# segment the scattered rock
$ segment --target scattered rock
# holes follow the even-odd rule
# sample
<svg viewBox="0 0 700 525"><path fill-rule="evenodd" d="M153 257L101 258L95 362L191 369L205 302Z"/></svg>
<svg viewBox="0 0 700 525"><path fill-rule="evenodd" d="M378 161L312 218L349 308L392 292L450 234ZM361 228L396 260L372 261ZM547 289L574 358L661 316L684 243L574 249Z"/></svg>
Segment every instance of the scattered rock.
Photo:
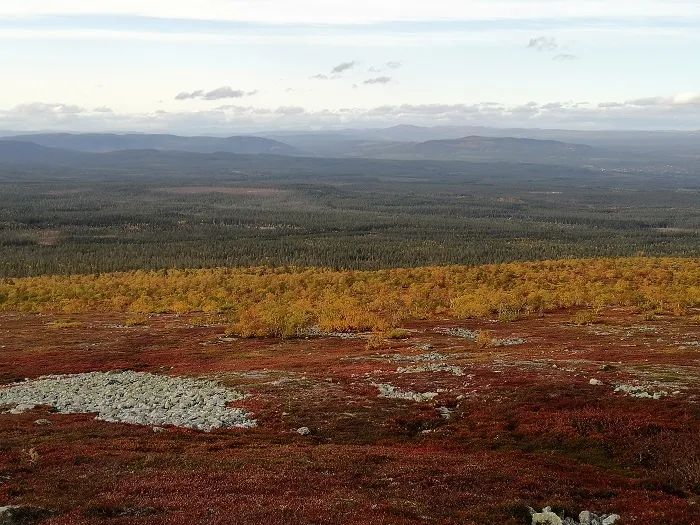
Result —
<svg viewBox="0 0 700 525"><path fill-rule="evenodd" d="M34 422L34 424L40 426L51 426L52 424L53 423L49 420L45 419L39 419Z"/></svg>
<svg viewBox="0 0 700 525"><path fill-rule="evenodd" d="M9 506L0 507L0 525L32 525L48 518L54 514L52 511L43 508L37 507Z"/></svg>
<svg viewBox="0 0 700 525"><path fill-rule="evenodd" d="M479 332L461 328L436 328L435 331L440 333L458 338L476 341L479 337ZM513 346L527 343L527 339L517 338L510 338L498 339L492 338L490 342L491 346Z"/></svg>
<svg viewBox="0 0 700 525"><path fill-rule="evenodd" d="M308 337L333 337L343 339L356 339L359 337L358 334L353 333L341 332L326 332L320 331L319 327L315 326L308 329L304 335Z"/></svg>
<svg viewBox="0 0 700 525"><path fill-rule="evenodd" d="M446 372L451 373L456 376L465 376L464 370L461 367L444 364L431 364L419 366L400 367L395 371L400 374L409 374L429 372Z"/></svg>
<svg viewBox="0 0 700 525"><path fill-rule="evenodd" d="M617 385L614 391L617 392L622 392L628 395L628 396L640 399L651 399L658 400L668 395L668 392L661 390L654 392L652 387L648 386L631 385L627 384L620 385Z"/></svg>
<svg viewBox="0 0 700 525"><path fill-rule="evenodd" d="M437 352L430 352L430 353L418 355L409 355L395 354L387 357L393 361L402 361L418 363L419 362L442 361L446 360L446 356Z"/></svg>
<svg viewBox="0 0 700 525"><path fill-rule="evenodd" d="M446 407L439 407L435 410L437 410L441 417L441 418L446 419L451 419L452 414L452 410Z"/></svg>
<svg viewBox="0 0 700 525"><path fill-rule="evenodd" d="M9 410L9 413L15 415L22 414L27 411L31 410L35 408L36 404L18 403L15 407ZM0 405L5 404L12 404L10 403L4 403L0 402ZM0 400L2 399L0 396ZM0 394L1 396L1 391Z"/></svg>
<svg viewBox="0 0 700 525"><path fill-rule="evenodd" d="M432 392L420 393L409 391L400 390L392 385L386 384L377 384L373 383L372 385L378 388L380 392L379 397L395 399L401 399L419 402L425 402L431 400L439 395L437 392Z"/></svg>
<svg viewBox="0 0 700 525"><path fill-rule="evenodd" d="M593 378L594 379L590 379L589 384L595 386L599 386L603 385L603 382L597 379Z"/></svg>
<svg viewBox="0 0 700 525"><path fill-rule="evenodd" d="M491 339L491 345L496 347L507 346L515 346L525 344L528 342L526 339L520 338L509 338L499 339Z"/></svg>
<svg viewBox="0 0 700 525"><path fill-rule="evenodd" d="M167 429L163 427L153 427L152 430L155 433L162 433L167 432Z"/></svg>
<svg viewBox="0 0 700 525"><path fill-rule="evenodd" d="M304 436L310 435L311 434L311 430L307 427L301 427L296 430L296 431L299 435Z"/></svg>
<svg viewBox="0 0 700 525"><path fill-rule="evenodd" d="M475 340L478 338L479 334L478 332L462 328L436 328L435 331L443 334L448 335L455 337L464 339Z"/></svg>
<svg viewBox="0 0 700 525"><path fill-rule="evenodd" d="M558 515L551 511L551 507L547 507L540 513L532 511L532 525L563 525L562 519Z"/></svg>
<svg viewBox="0 0 700 525"><path fill-rule="evenodd" d="M530 513L532 517L532 525L612 525L620 519L620 516L616 514L606 515L608 514L597 515L589 511L583 511L579 514L578 521L574 518L568 517L564 517L564 513L558 515L552 511L551 507L546 507L539 513L533 509L529 508Z"/></svg>

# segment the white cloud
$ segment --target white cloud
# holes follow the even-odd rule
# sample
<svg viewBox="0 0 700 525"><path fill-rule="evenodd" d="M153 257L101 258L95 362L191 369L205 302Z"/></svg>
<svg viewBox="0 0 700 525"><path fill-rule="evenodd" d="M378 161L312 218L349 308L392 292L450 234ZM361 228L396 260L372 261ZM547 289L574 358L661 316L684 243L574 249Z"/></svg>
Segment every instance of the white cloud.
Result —
<svg viewBox="0 0 700 525"><path fill-rule="evenodd" d="M556 51L559 47L556 39L551 37L542 36L535 38L531 38L527 47L530 49L533 49L537 51L546 52Z"/></svg>
<svg viewBox="0 0 700 525"><path fill-rule="evenodd" d="M6 0L0 3L0 16L77 15L91 14L110 15L130 15L162 18L228 20L285 24L294 23L368 23L403 20L473 20L599 18L669 17L687 18L700 16L700 4L695 0L438 0L427 2L423 0L384 0L380 2L367 0L202 0L195 2L188 0L103 0L92 2L81 0Z"/></svg>
<svg viewBox="0 0 700 525"><path fill-rule="evenodd" d="M518 42L531 36L531 29L497 28L478 28L468 31L413 31L397 27L391 31L375 32L366 32L366 26L357 26L356 30L337 32L329 26L298 32L263 33L251 31L203 32L195 31L163 32L143 30L51 28L42 29L20 28L0 28L0 41L42 40L163 42L170 43L192 42L199 43L238 42L252 45L259 44L271 44L284 45L294 42L301 42L305 45L314 45L330 47L354 47L369 48L384 47L421 48L427 46L450 46L461 43L473 43ZM552 29L548 32L559 37L583 39L610 36L617 38L684 38L688 40L700 40L700 32L692 28L679 26L659 27L641 22L638 26L619 26L613 23L604 25L592 23L573 28Z"/></svg>
<svg viewBox="0 0 700 525"><path fill-rule="evenodd" d="M243 106L233 104L202 111L182 111L168 112L160 110L146 113L131 113L105 112L100 108L90 111L74 105L55 103L36 103L20 105L8 110L0 110L0 128L21 131L42 130L87 131L121 131L168 132L186 134L245 132L275 129L299 129L386 126L398 124L410 124L427 126L444 125L477 125L497 127L524 127L586 129L695 129L700 118L700 94L687 93L668 97L652 97L621 102L605 102L595 105L582 102L566 101L534 102L511 106L494 102L471 104L410 104L386 105L369 108L345 108L312 110L298 106L266 107Z"/></svg>
<svg viewBox="0 0 700 525"><path fill-rule="evenodd" d="M382 76L374 78L372 78L368 79L363 82L365 85L380 85L387 84L392 82L392 77Z"/></svg>
<svg viewBox="0 0 700 525"><path fill-rule="evenodd" d="M554 56L552 60L555 61L574 61L579 60L579 57L575 55L571 54L560 54L555 56Z"/></svg>
<svg viewBox="0 0 700 525"><path fill-rule="evenodd" d="M13 111L18 115L21 115L29 117L46 116L55 116L74 115L86 112L84 108L76 105L56 103L47 103L33 102L35 103L22 104L15 107Z"/></svg>
<svg viewBox="0 0 700 525"><path fill-rule="evenodd" d="M234 89L229 86L223 86L207 92L203 90L196 90L192 92L180 92L174 99L179 101L195 99L213 101L231 98L239 98L256 95L259 92L256 90L247 92L239 89Z"/></svg>
<svg viewBox="0 0 700 525"><path fill-rule="evenodd" d="M371 72L380 73L385 71L392 70L400 69L404 64L400 61L390 61L379 67L370 67L368 71Z"/></svg>
<svg viewBox="0 0 700 525"><path fill-rule="evenodd" d="M344 62L337 65L331 70L331 74L342 74L343 72L348 71L352 69L357 65L357 61L350 61L348 62Z"/></svg>
<svg viewBox="0 0 700 525"><path fill-rule="evenodd" d="M691 108L695 107L700 108L700 93L687 92L668 97L664 97L660 96L632 99L627 100L623 102L603 102L597 105L599 108L606 109L631 108L664 108L668 109L679 108Z"/></svg>
<svg viewBox="0 0 700 525"><path fill-rule="evenodd" d="M673 104L682 105L688 105L686 104L695 105L700 105L700 92L688 92L676 95L672 100Z"/></svg>

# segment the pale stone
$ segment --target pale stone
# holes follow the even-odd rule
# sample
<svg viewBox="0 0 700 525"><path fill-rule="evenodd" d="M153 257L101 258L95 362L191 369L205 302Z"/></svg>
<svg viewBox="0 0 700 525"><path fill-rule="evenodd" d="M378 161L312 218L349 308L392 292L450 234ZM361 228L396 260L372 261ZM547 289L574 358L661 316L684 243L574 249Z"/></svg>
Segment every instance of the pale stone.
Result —
<svg viewBox="0 0 700 525"><path fill-rule="evenodd" d="M541 513L535 513L532 517L532 525L563 525L561 518L554 513L545 509L545 511Z"/></svg>

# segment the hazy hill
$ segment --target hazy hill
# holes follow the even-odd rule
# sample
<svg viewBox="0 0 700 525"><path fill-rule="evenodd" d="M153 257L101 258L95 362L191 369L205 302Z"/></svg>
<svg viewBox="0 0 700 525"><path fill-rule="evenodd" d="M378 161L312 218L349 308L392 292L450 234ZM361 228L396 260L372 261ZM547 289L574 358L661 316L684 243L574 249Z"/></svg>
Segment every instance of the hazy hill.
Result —
<svg viewBox="0 0 700 525"><path fill-rule="evenodd" d="M611 157L611 152L585 145L573 144L550 140L525 139L509 137L493 137L471 136L455 139L408 142L360 139L345 135L307 135L289 136L287 140L297 148L311 155L321 157L340 157L345 158L356 157L413 160L458 160L520 162L575 165L589 164L596 159Z"/></svg>
<svg viewBox="0 0 700 525"><path fill-rule="evenodd" d="M421 158L433 158L463 160L496 160L520 162L554 162L573 163L588 162L596 157L604 156L607 152L599 151L589 146L549 140L537 140L533 139L470 136L452 140L436 140L392 146L387 154Z"/></svg>
<svg viewBox="0 0 700 525"><path fill-rule="evenodd" d="M163 176L208 173L227 177L242 173L238 170L261 170L268 174L303 176L306 181L323 180L341 174L353 180L371 179L378 174L402 174L427 170L431 173L448 173L474 170L503 178L540 177L556 172L568 177L592 176L593 172L569 167L563 170L555 164L519 164L500 162L471 162L457 160L398 158L332 157L289 156L250 154L246 155L221 152L213 153L195 153L178 151L146 150L123 150L100 153L82 152L46 147L24 141L0 140L0 165L32 170L48 168L76 170L91 177L101 173L118 173L127 170L133 175L156 174Z"/></svg>
<svg viewBox="0 0 700 525"><path fill-rule="evenodd" d="M249 154L273 154L285 156L308 156L346 158L379 158L409 160L465 160L577 164L586 163L597 154L596 149L587 146L529 139L477 137L473 136L452 140L437 140L422 142L399 142L360 140L353 139L351 135L327 136L320 139L314 136L302 135L290 138L296 148L275 140L258 137L184 137L169 135L64 134L39 134L9 137L0 140L0 144L4 144L4 156L18 161L25 156L27 161L42 159L44 163L53 159L57 162L87 162L91 157L70 156L70 153L134 153L127 158L153 157L156 152L212 154L216 153ZM111 155L115 158L126 159L126 155ZM41 150L31 145L48 148Z"/></svg>
<svg viewBox="0 0 700 525"><path fill-rule="evenodd" d="M85 161L90 156L84 153L43 146L30 142L25 141L5 140L0 140L0 164L10 164L25 165L29 164L38 165L67 164L77 164Z"/></svg>
<svg viewBox="0 0 700 525"><path fill-rule="evenodd" d="M52 133L48 134L19 135L5 138L12 140L30 142L48 147L87 152L106 152L124 150L146 150L150 149L170 151L179 151L197 153L213 153L220 152L242 154L262 154L295 155L300 154L295 148L277 140L260 137L246 136L234 136L225 138L213 137L187 137L163 134L85 134Z"/></svg>
<svg viewBox="0 0 700 525"><path fill-rule="evenodd" d="M27 162L47 164L42 158L56 157L55 162L66 164L67 150L84 153L137 153L115 157L114 161L135 165L143 157L152 163L155 153L265 155L345 159L354 158L400 160L498 162L641 169L658 170L674 169L695 170L700 156L700 133L686 132L587 132L556 130L499 130L495 128L479 128L484 134L426 140L397 140L397 137L453 134L467 128L459 127L423 128L415 126L397 126L381 130L352 130L313 132L287 132L277 140L271 136L191 137L160 134L80 134L44 133L0 138L0 142L23 142L61 150L62 154L45 152L26 156ZM21 153L10 148L4 152L7 158ZM520 132L542 136L538 138L516 136ZM491 136L506 131L512 132L513 136ZM190 166L196 160L188 157L186 161ZM558 140L559 135L570 140ZM69 163L84 163L78 159Z"/></svg>
<svg viewBox="0 0 700 525"><path fill-rule="evenodd" d="M297 141L303 141L305 149L313 150L315 146L321 146L335 138L336 142L345 140L387 142L423 142L437 140L455 140L469 136L536 139L580 144L622 152L647 152L675 154L700 153L700 131L646 131L614 130L610 131L525 128L498 128L475 126L441 126L427 127L407 125L399 125L386 128L378 128L285 132L264 132L255 135L281 140L294 146Z"/></svg>

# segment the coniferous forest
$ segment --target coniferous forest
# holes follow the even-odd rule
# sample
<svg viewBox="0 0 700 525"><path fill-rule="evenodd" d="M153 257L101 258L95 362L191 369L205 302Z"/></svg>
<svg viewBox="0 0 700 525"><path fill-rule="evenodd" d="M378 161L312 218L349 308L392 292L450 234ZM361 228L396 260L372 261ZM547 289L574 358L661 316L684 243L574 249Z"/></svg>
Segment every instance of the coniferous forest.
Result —
<svg viewBox="0 0 700 525"><path fill-rule="evenodd" d="M10 277L149 269L266 265L318 266L339 269L372 269L454 264L472 265L523 260L632 256L700 257L700 185L695 173L636 173L528 164L290 158L267 156L201 156L188 162L188 157L155 155L126 162L107 158L96 165L8 166L0 168L0 276Z"/></svg>

